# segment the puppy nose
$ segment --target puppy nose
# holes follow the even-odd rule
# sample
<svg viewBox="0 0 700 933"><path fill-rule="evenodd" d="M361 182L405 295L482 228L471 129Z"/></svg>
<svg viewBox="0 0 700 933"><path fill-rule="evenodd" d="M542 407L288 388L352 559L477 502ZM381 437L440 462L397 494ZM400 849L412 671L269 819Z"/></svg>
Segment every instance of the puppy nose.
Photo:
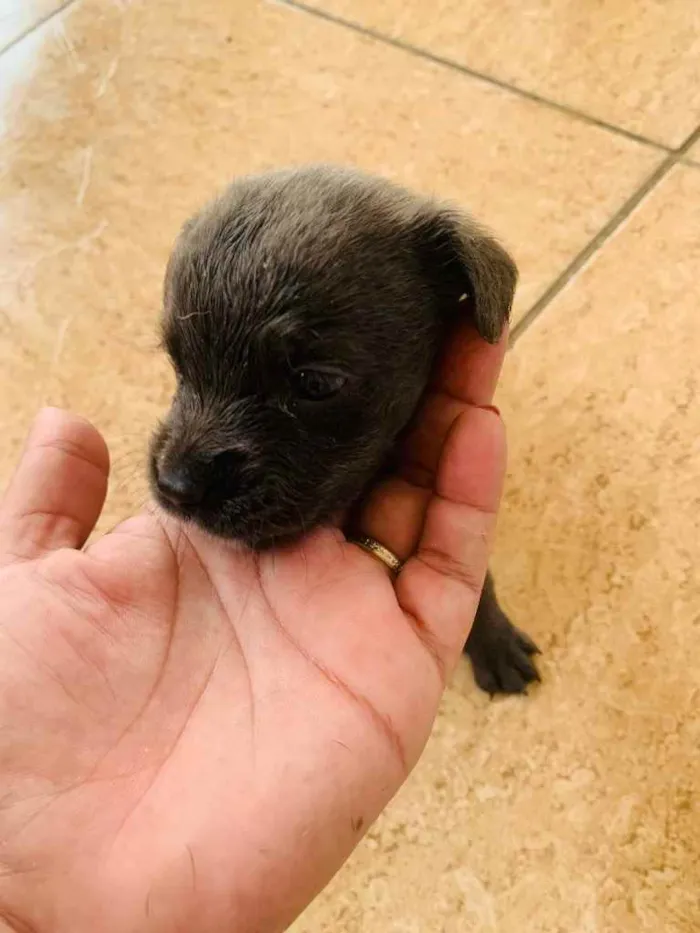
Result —
<svg viewBox="0 0 700 933"><path fill-rule="evenodd" d="M165 466L159 469L156 478L158 490L163 497L174 505L197 505L201 503L206 492L207 484L202 475L196 475L194 471L183 464L176 464L171 466Z"/></svg>

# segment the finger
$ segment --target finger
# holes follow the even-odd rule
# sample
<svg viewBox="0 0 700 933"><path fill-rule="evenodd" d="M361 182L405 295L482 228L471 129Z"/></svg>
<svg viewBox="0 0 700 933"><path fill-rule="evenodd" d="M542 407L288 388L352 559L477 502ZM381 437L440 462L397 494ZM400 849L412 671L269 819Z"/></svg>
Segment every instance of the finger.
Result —
<svg viewBox="0 0 700 933"><path fill-rule="evenodd" d="M506 328L497 344L487 344L469 324L463 324L447 344L443 357L436 371L435 389L465 403L481 407L491 405L508 344L508 329Z"/></svg>
<svg viewBox="0 0 700 933"><path fill-rule="evenodd" d="M360 520L360 531L380 541L404 561L414 551L422 532L425 515L435 481L435 475L446 440L456 421L471 405L488 406L491 402L507 346L507 332L495 346L483 341L471 326L463 325L455 332L436 371L435 380L415 419L415 425L404 446L397 474L376 485L367 496Z"/></svg>
<svg viewBox="0 0 700 933"><path fill-rule="evenodd" d="M442 360L436 371L436 379L425 399L421 413L405 444L402 474L408 481L431 487L446 438L457 417L463 412L465 405L487 407L491 405L507 348L508 334L504 332L498 344L492 345L483 340L470 325L462 325L449 342Z"/></svg>
<svg viewBox="0 0 700 933"><path fill-rule="evenodd" d="M391 550L399 559L404 560L414 552L422 531L425 513L433 491L412 484L400 477L392 477L376 485L368 495L364 505L360 521L360 529L363 534L375 539Z"/></svg>
<svg viewBox="0 0 700 933"><path fill-rule="evenodd" d="M32 559L59 547L81 548L97 521L105 500L109 470L109 455L103 438L88 421L60 409L48 408L39 413L31 430L13 477L0 505L0 565L14 561Z"/></svg>
<svg viewBox="0 0 700 933"><path fill-rule="evenodd" d="M442 453L446 439L456 420L467 408L466 403L454 397L438 392L433 392L424 398L418 419L408 436L401 452L400 469L401 476L412 484L432 489L435 481L435 475Z"/></svg>
<svg viewBox="0 0 700 933"><path fill-rule="evenodd" d="M471 407L460 416L449 434L438 470L435 495L428 505L422 534L414 555L408 559L396 582L397 597L402 607L415 621L417 629L446 671L452 668L460 654L474 618L486 572L498 506L502 490L506 460L505 433L501 419L492 411Z"/></svg>

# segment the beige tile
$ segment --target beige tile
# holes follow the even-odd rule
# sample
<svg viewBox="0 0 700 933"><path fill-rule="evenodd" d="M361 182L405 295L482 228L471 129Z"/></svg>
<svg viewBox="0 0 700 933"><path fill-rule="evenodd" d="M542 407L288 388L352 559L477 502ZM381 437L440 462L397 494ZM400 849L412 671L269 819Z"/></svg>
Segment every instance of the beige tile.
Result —
<svg viewBox="0 0 700 933"><path fill-rule="evenodd" d="M673 147L680 145L700 121L700 6L691 0L619 0L613 3L580 3L560 0L496 0L438 0L432 3L416 0L312 0L312 5L370 27L494 77Z"/></svg>
<svg viewBox="0 0 700 933"><path fill-rule="evenodd" d="M700 141L699 139L689 151L687 156L687 160L692 162L697 165L700 165Z"/></svg>
<svg viewBox="0 0 700 933"><path fill-rule="evenodd" d="M161 278L169 247L181 221L235 173L318 159L355 163L468 205L513 247L523 272L516 313L526 309L659 161L659 153L613 136L283 6L240 1L233 12L214 0L117 4L85 0L0 58L1 113L0 162L7 168L0 178L0 357L0 410L5 440L0 479L4 479L32 411L43 401L73 406L96 419L114 447L117 464L109 518L132 506L143 490L138 456L148 429L165 402L169 386L163 361L153 348Z"/></svg>
<svg viewBox="0 0 700 933"><path fill-rule="evenodd" d="M64 0L0 0L0 52L46 17L62 6Z"/></svg>
<svg viewBox="0 0 700 933"><path fill-rule="evenodd" d="M565 933L584 930L599 933L692 933L700 928L700 812L697 808L700 676L697 659L700 604L696 567L700 561L700 413L697 363L700 347L697 283L700 279L700 171L677 168L590 266L520 341L509 362L499 399L510 428L510 475L495 567L504 602L542 645L545 682L529 699L491 702L476 693L464 669L447 697L437 731L413 778L332 888L295 927L295 933L415 931Z"/></svg>

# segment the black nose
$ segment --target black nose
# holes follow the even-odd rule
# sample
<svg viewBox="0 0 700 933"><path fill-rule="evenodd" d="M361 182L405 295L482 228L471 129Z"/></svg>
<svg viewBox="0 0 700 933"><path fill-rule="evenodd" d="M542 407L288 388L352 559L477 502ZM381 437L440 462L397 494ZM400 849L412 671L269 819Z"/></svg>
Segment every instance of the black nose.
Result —
<svg viewBox="0 0 700 933"><path fill-rule="evenodd" d="M158 490L164 499L177 506L189 506L201 504L207 489L207 481L200 471L195 471L183 464L176 464L172 466L165 466L158 469L156 480Z"/></svg>

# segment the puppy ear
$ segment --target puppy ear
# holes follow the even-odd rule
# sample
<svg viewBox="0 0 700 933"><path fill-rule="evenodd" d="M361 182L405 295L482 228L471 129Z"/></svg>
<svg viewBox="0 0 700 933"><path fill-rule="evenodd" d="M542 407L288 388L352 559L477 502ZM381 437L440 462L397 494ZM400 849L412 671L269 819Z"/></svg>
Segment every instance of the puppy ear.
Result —
<svg viewBox="0 0 700 933"><path fill-rule="evenodd" d="M456 211L439 206L429 208L416 223L417 245L423 267L438 298L439 309L449 323L463 313L470 314L478 333L486 340L494 344L498 341L510 316L517 278L517 267L507 251L485 230L468 217Z"/></svg>

